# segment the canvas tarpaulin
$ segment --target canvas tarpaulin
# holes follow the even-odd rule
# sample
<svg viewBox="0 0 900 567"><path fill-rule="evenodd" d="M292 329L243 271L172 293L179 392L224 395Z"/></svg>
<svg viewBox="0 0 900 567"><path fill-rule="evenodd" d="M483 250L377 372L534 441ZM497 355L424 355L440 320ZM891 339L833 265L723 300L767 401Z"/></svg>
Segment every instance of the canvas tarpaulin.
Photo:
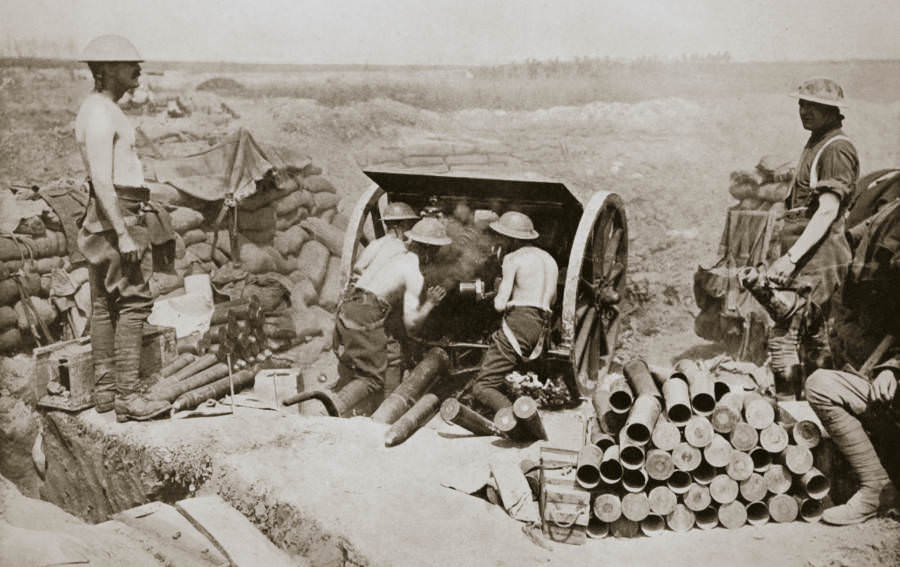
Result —
<svg viewBox="0 0 900 567"><path fill-rule="evenodd" d="M242 128L229 135L218 144L202 152L183 157L160 159L145 159L147 180L166 183L191 196L201 200L211 202L224 199L227 193L232 193L238 201L256 193L256 182L262 179L273 166L261 147L253 138L248 130Z"/></svg>

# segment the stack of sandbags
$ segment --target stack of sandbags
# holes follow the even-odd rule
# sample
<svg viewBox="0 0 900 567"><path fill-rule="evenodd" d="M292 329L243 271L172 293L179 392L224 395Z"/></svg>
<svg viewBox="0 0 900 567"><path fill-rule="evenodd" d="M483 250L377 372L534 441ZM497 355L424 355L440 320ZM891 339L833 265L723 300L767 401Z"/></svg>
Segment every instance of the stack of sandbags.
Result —
<svg viewBox="0 0 900 567"><path fill-rule="evenodd" d="M60 312L52 300L53 274L57 272L68 273L71 269L67 254L66 239L61 231L47 229L39 215L22 219L13 236L0 236L0 352L17 352L33 345L32 328L40 328L38 318L49 328L54 337L59 337L58 323ZM23 291L28 301L23 300ZM27 304L33 305L34 311Z"/></svg>
<svg viewBox="0 0 900 567"><path fill-rule="evenodd" d="M762 156L754 171L735 171L731 173L729 192L740 203L733 208L744 210L760 210L764 211L781 208L790 193L794 170L792 162L787 162L773 156Z"/></svg>

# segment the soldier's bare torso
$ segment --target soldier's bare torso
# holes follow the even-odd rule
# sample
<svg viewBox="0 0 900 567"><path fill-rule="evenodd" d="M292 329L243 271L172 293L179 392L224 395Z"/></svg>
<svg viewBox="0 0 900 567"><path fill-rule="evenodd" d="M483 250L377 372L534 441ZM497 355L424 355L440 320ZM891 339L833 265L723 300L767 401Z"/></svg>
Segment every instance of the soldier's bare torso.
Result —
<svg viewBox="0 0 900 567"><path fill-rule="evenodd" d="M513 306L530 306L549 311L556 294L559 270L555 260L547 251L531 246L526 246L506 255L503 260L503 281L494 305L500 310Z"/></svg>
<svg viewBox="0 0 900 567"><path fill-rule="evenodd" d="M423 280L419 267L418 256L408 251L401 241L395 237L387 236L373 242L362 254L358 266L362 271L356 283L356 287L369 291L388 302L394 305L400 300L410 281ZM421 291L422 282L418 287Z"/></svg>
<svg viewBox="0 0 900 567"><path fill-rule="evenodd" d="M110 98L101 93L91 93L82 103L75 121L75 138L87 171L92 171L86 150L89 138L112 136L112 182L116 185L137 187L144 185L143 169L135 148L135 130L129 119Z"/></svg>

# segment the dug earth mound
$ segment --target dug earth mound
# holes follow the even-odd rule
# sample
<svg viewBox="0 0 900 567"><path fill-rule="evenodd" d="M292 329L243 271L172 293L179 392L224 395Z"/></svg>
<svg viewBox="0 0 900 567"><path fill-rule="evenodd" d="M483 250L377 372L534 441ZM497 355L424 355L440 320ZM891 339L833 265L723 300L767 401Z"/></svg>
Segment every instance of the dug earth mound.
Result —
<svg viewBox="0 0 900 567"><path fill-rule="evenodd" d="M745 557L746 564L829 565L852 558L853 565L893 564L900 556L896 524L892 519L878 519L861 526L838 528L806 523L775 524L736 530L693 531L689 534L669 533L639 540L607 539L580 546L546 543L538 545L499 507L449 487L465 488L485 479L490 464L499 458L517 464L523 458L537 459L539 447L497 449L502 443L493 438L468 436L436 419L403 445L388 449L383 446L385 427L365 419L311 418L240 408L235 416L120 424L91 410L74 417L53 411L46 419L55 426L47 432L48 466L44 497L81 517L99 519L104 513L159 498L175 500L191 494L216 493L249 518L279 547L316 565L421 565L424 560L431 565L534 565L590 562L601 556L612 563L635 565L651 564L710 565Z"/></svg>

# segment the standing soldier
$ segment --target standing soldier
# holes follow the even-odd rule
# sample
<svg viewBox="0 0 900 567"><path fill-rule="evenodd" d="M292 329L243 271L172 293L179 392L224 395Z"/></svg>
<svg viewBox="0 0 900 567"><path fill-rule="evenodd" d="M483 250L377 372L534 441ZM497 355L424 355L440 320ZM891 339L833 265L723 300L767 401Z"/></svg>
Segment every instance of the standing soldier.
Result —
<svg viewBox="0 0 900 567"><path fill-rule="evenodd" d="M501 390L507 374L523 362L536 360L543 351L552 313L550 307L555 297L558 279L558 265L549 252L526 244L538 238L531 219L521 212L509 211L488 226L501 236L501 247L505 252L502 263L502 278L494 300L494 309L504 314L500 329L494 332L491 344L483 358L480 371L473 384L473 393L477 400L495 412L513 404Z"/></svg>
<svg viewBox="0 0 900 567"><path fill-rule="evenodd" d="M802 379L801 364L798 348L801 343L806 347L810 367L826 367L830 365L829 332L828 322L831 298L843 280L852 255L845 235L844 215L852 199L859 172L859 162L854 145L843 132L841 108L846 107L842 87L830 79L815 78L803 82L794 96L799 99L799 114L803 127L811 132L797 166L782 233L782 250L788 251L770 267L771 279L778 284L808 291L807 307L773 329L768 344L777 385L783 393L800 391Z"/></svg>
<svg viewBox="0 0 900 567"><path fill-rule="evenodd" d="M346 292L336 312L334 346L339 362L339 371L343 385L336 394L336 406L341 413L345 413L371 395L383 391L388 367L388 336L384 325L393 311L402 305L404 326L409 330L416 330L435 306L443 300L447 291L438 285L425 289L421 266L432 261L439 248L451 243L441 222L433 218L424 218L404 233L410 242L399 250L384 246L372 257L353 286Z"/></svg>
<svg viewBox="0 0 900 567"><path fill-rule="evenodd" d="M149 201L149 190L145 187L142 166L135 149L135 130L116 103L125 93L138 86L142 60L136 49L127 39L112 34L93 39L85 49L82 60L88 64L94 79L95 87L82 104L75 120L75 137L87 172L90 197L78 236L78 246L88 261L92 299L91 335L95 377L94 402L98 412L116 411L118 421L149 419L169 410L168 402L149 400L138 393L143 325L151 310L152 298L148 282L154 270L154 260L161 267L174 258L174 235L169 217L163 208Z"/></svg>

